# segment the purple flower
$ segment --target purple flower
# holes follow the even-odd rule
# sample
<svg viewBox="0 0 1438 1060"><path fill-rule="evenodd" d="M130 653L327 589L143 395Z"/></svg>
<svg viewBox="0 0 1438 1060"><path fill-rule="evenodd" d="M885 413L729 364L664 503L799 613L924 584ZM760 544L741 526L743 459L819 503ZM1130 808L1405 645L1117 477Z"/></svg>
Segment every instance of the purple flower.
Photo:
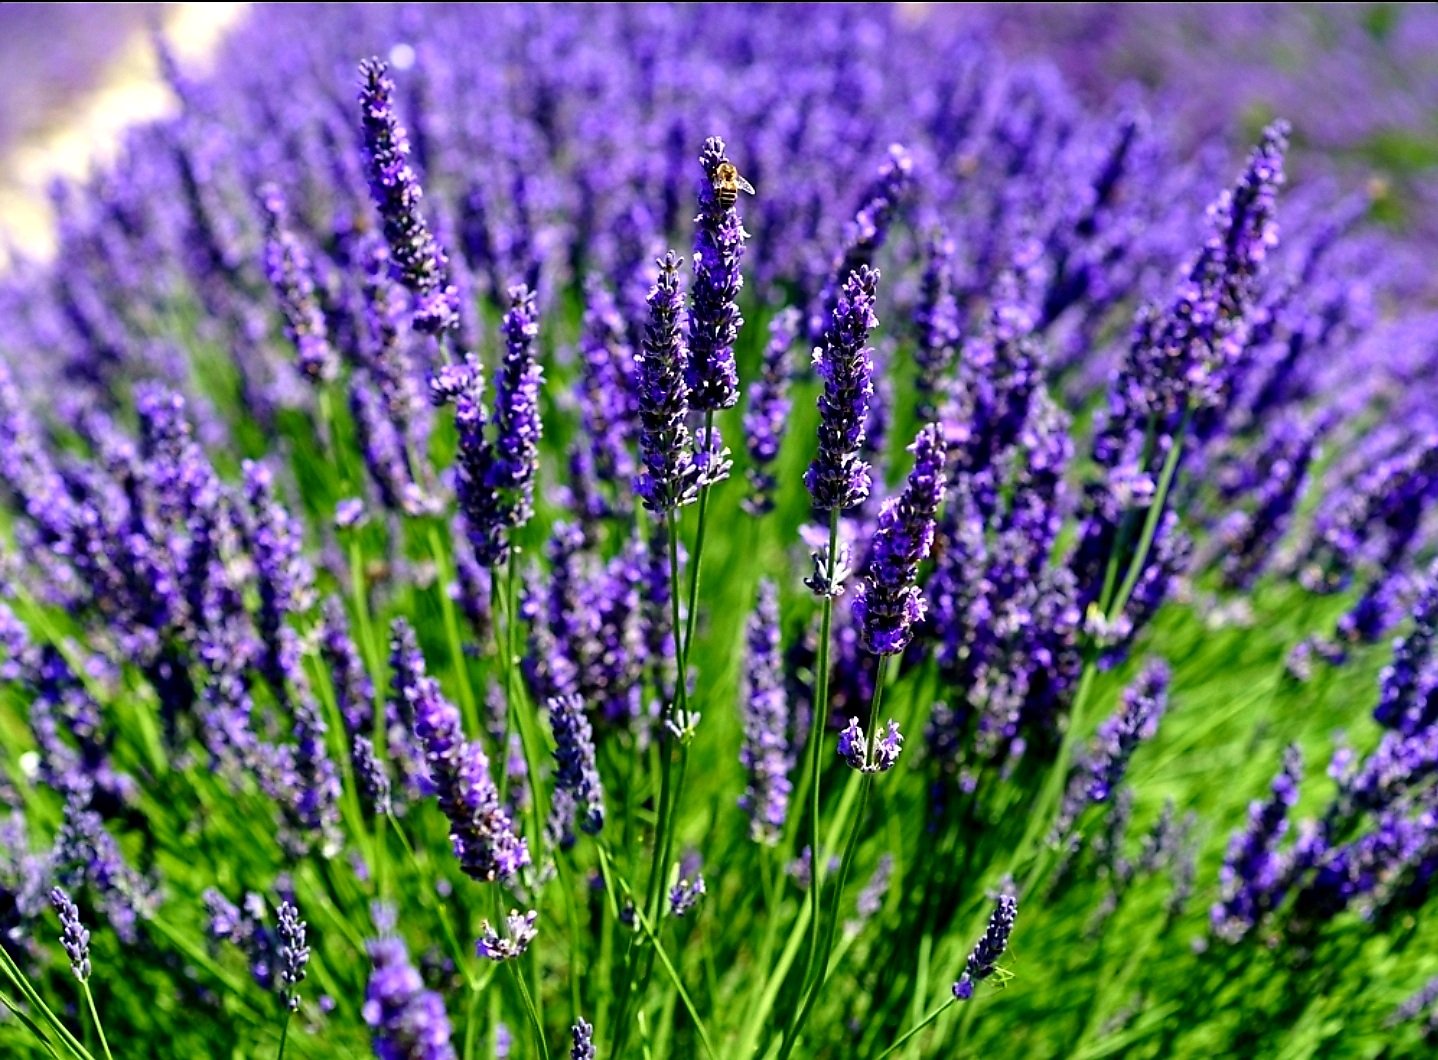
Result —
<svg viewBox="0 0 1438 1060"><path fill-rule="evenodd" d="M864 265L850 275L844 284L822 346L814 351L814 367L825 384L819 400L819 449L804 478L815 508L822 511L844 510L858 506L870 493L870 467L860 458L873 388L873 351L867 345L871 330L879 324L874 312L879 272Z"/></svg>
<svg viewBox="0 0 1438 1060"><path fill-rule="evenodd" d="M338 360L330 342L325 318L316 296L313 270L308 252L288 224L284 196L274 184L261 188L261 201L266 213L267 233L265 252L265 272L279 302L287 336L296 348L298 370L310 382L320 384L333 380L338 373Z"/></svg>
<svg viewBox="0 0 1438 1060"><path fill-rule="evenodd" d="M682 260L671 251L658 261L660 274L648 297L649 317L641 350L636 358L639 386L640 449L643 468L634 485L648 510L664 515L697 499L702 473L695 461L689 429L686 422L689 409L689 392L685 377L688 355L682 335L683 300L678 274Z"/></svg>
<svg viewBox="0 0 1438 1060"><path fill-rule="evenodd" d="M1131 757L1139 745L1156 734L1159 721L1167 706L1169 671L1163 662L1156 660L1146 665L1134 682L1125 690L1118 711L1101 723L1088 752L1071 775L1051 837L1054 843L1068 842L1071 827L1087 805L1109 802L1121 784Z"/></svg>
<svg viewBox="0 0 1438 1060"><path fill-rule="evenodd" d="M477 527L471 520L471 540L475 545L476 559L483 565L495 567L507 558L513 533L527 524L533 514L533 495L542 427L539 405L539 393L544 373L538 362L535 344L538 333L538 321L533 292L521 284L509 289L509 307L501 324L505 339L505 355L497 378L494 420L495 437L484 485L498 496L498 503L486 509L493 517L488 524Z"/></svg>
<svg viewBox="0 0 1438 1060"><path fill-rule="evenodd" d="M916 383L919 392L916 413L922 422L933 422L938 418L945 381L954 368L960 340L960 313L953 289L955 243L941 227L931 232L924 242L925 263L921 281L921 297L914 314L916 337L915 350L918 372Z"/></svg>
<svg viewBox="0 0 1438 1060"><path fill-rule="evenodd" d="M373 741L369 737L351 736L351 761L356 786L362 806L375 817L383 817L393 812L393 798L390 778L375 749Z"/></svg>
<svg viewBox="0 0 1438 1060"><path fill-rule="evenodd" d="M589 835L598 835L603 827L605 816L602 787L596 764L592 729L584 708L584 701L573 693L552 698L548 702L548 712L556 743L555 757L556 765L555 783L557 787L571 794L581 815L580 828Z"/></svg>
<svg viewBox="0 0 1438 1060"><path fill-rule="evenodd" d="M246 534L255 569L259 600L256 622L263 646L260 669L277 694L284 695L284 686L299 673L299 647L288 623L289 615L305 611L311 604L313 571L303 551L303 535L298 523L276 496L272 471L262 463L247 461L242 465L245 498L248 514Z"/></svg>
<svg viewBox="0 0 1438 1060"><path fill-rule="evenodd" d="M246 893L242 906L236 906L215 889L204 892L203 900L209 917L207 930L212 940L232 944L246 956L252 977L263 989L277 993L292 1011L299 1009L299 999L295 989L305 977L310 952L306 939L306 925L290 897L282 897L277 909L274 926L269 923L267 903L263 897L253 892Z"/></svg>
<svg viewBox="0 0 1438 1060"><path fill-rule="evenodd" d="M1438 639L1438 563L1434 563L1424 575L1413 611L1413 628L1408 634L1394 641L1392 662L1380 674L1380 700L1374 711L1374 717L1380 724L1411 736L1433 723L1436 704L1430 705L1438 677L1435 671L1434 649Z"/></svg>
<svg viewBox="0 0 1438 1060"><path fill-rule="evenodd" d="M132 943L137 939L139 922L150 917L155 902L154 885L127 862L118 843L106 829L100 814L86 807L78 793L72 793L66 800L63 819L50 855L54 883L74 896L82 886L88 890L90 907L97 908L107 924L123 942Z"/></svg>
<svg viewBox="0 0 1438 1060"><path fill-rule="evenodd" d="M90 934L81 921L78 908L65 890L58 886L51 889L49 899L59 918L62 928L61 943L70 961L72 972L81 983L88 981L91 973L89 954Z"/></svg>
<svg viewBox="0 0 1438 1060"><path fill-rule="evenodd" d="M302 683L291 700L294 743L273 749L267 766L273 773L275 787L286 796L281 808L285 818L281 838L291 850L299 852L314 850L326 858L334 856L343 845L339 826L341 789L339 772L330 754L326 738L328 730L312 692Z"/></svg>
<svg viewBox="0 0 1438 1060"><path fill-rule="evenodd" d="M1167 703L1169 672L1167 666L1160 661L1153 661L1143 669L1134 683L1124 692L1119 710L1099 726L1092 751L1085 766L1088 777L1087 794L1091 801L1100 802L1107 800L1121 781L1128 762L1138 745L1154 736Z"/></svg>
<svg viewBox="0 0 1438 1060"><path fill-rule="evenodd" d="M581 372L576 384L583 440L579 444L581 451L591 454L594 477L615 490L615 503L620 502L627 496L634 469L629 443L637 425L633 373L633 354L628 342L624 321L610 294L600 282L592 277L586 285L586 306L580 342Z"/></svg>
<svg viewBox="0 0 1438 1060"><path fill-rule="evenodd" d="M289 901L282 901L276 913L278 941L277 949L278 975L277 987L292 1011L299 1010L298 985L305 977L310 951L306 941L306 925L299 915L298 909Z"/></svg>
<svg viewBox="0 0 1438 1060"><path fill-rule="evenodd" d="M403 652L403 669L396 668L395 685L397 697L407 703L415 733L421 743L440 808L450 823L450 837L464 873L480 881L509 880L531 859L526 841L517 834L491 774L489 760L479 742L465 741L459 712L443 695L437 682L426 674L422 656L413 648ZM401 653L402 631L396 629L395 652Z"/></svg>
<svg viewBox="0 0 1438 1060"><path fill-rule="evenodd" d="M1233 834L1220 874L1220 899L1211 909L1212 926L1217 937L1236 942L1257 924L1264 913L1276 906L1282 897L1282 889L1289 867L1278 845L1288 828L1288 815L1297 800L1302 761L1296 745L1285 749L1281 771L1274 780L1269 798L1250 803L1248 828Z"/></svg>
<svg viewBox="0 0 1438 1060"><path fill-rule="evenodd" d="M570 1055L570 1060L595 1060L596 1054L593 1039L594 1027L581 1017L578 1017L571 1030L572 1045Z"/></svg>
<svg viewBox="0 0 1438 1060"><path fill-rule="evenodd" d="M367 949L373 964L361 1012L366 1024L372 1028L374 1049L379 1060L455 1060L456 1055L451 1043L451 1028L440 994L425 989L421 975L411 964L403 942L399 938L389 937L369 941Z"/></svg>
<svg viewBox="0 0 1438 1060"><path fill-rule="evenodd" d="M516 959L525 953L538 934L536 926L537 914L534 910L523 914L514 909L505 918L506 935L501 937L487 918L481 922L481 933L476 945L478 955L491 961L500 962Z"/></svg>
<svg viewBox="0 0 1438 1060"><path fill-rule="evenodd" d="M716 193L722 167L735 169L727 157L725 143L720 137L706 139L700 158L706 177L695 233L688 343L690 358L685 372L693 410L716 411L734 406L738 399L738 381L733 348L743 321L737 302L744 283L740 270L746 236L737 207L737 200Z"/></svg>
<svg viewBox="0 0 1438 1060"><path fill-rule="evenodd" d="M1016 922L1018 898L1008 893L1001 893L998 897L984 934L975 946L968 958L965 969L953 986L953 996L960 1001L972 998L977 984L992 975L996 964L1005 951Z"/></svg>
<svg viewBox="0 0 1438 1060"><path fill-rule="evenodd" d="M886 733L874 740L872 748L857 717L853 717L845 728L840 731L837 750L839 755L850 767L863 773L879 773L888 771L895 765L902 749L903 738L896 721L892 719L888 721Z"/></svg>
<svg viewBox="0 0 1438 1060"><path fill-rule="evenodd" d="M879 857L869 881L865 885L856 898L855 911L858 919L849 925L850 930L857 931L881 910L892 880L893 864L893 856L886 853Z"/></svg>
<svg viewBox="0 0 1438 1060"><path fill-rule="evenodd" d="M669 890L669 907L672 915L679 918L685 917L708 891L702 873L696 871L689 875L682 876Z"/></svg>
<svg viewBox="0 0 1438 1060"><path fill-rule="evenodd" d="M395 87L388 75L388 65L375 57L360 63L361 89L359 97L371 195L380 214L384 232L400 277L416 298L415 329L436 335L458 327L458 292L450 282L448 260L432 234L420 210L423 193L417 177L409 162L410 146L408 135L395 112L394 99Z"/></svg>
<svg viewBox="0 0 1438 1060"><path fill-rule="evenodd" d="M750 460L748 474L751 490L744 502L746 511L753 515L763 515L773 509L776 482L771 469L778 455L791 407L789 354L799 330L801 315L796 308L789 307L776 314L770 324L769 341L763 353L759 375L751 388L743 422L747 450Z"/></svg>
<svg viewBox="0 0 1438 1060"><path fill-rule="evenodd" d="M942 430L937 424L922 428L909 450L915 454L914 465L901 496L886 502L881 510L871 549L869 570L856 593L853 606L854 619L862 631L864 647L877 655L901 654L912 638L914 626L924 618L925 603L917 581L918 567L928 555L934 539L936 513L943 495L945 447Z"/></svg>
<svg viewBox="0 0 1438 1060"><path fill-rule="evenodd" d="M816 338L837 326L843 300L843 293L853 275L872 266L877 252L883 245L896 213L908 195L913 182L913 159L904 147L895 143L888 148L888 155L870 186L865 190L853 218L845 227L843 247L834 260L821 301L821 311L810 319L810 334Z"/></svg>
<svg viewBox="0 0 1438 1060"><path fill-rule="evenodd" d="M772 581L763 578L760 583L756 607L748 622L743 717L744 737L739 759L747 774L747 786L738 803L750 816L750 837L770 846L778 841L786 819L792 786L788 775L793 763L793 751L789 737L790 721L784 678L777 592Z"/></svg>

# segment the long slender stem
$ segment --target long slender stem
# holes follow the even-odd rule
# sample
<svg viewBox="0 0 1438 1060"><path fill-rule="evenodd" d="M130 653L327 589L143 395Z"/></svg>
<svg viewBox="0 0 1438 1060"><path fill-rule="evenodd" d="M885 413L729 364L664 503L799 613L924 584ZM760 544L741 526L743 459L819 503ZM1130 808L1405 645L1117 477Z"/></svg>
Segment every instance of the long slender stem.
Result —
<svg viewBox="0 0 1438 1060"><path fill-rule="evenodd" d="M113 1060L113 1058L95 1002L88 980L81 982L83 993L103 1051L107 1060ZM281 1059L283 1054L281 1049Z"/></svg>
<svg viewBox="0 0 1438 1060"><path fill-rule="evenodd" d="M14 985L18 988L29 1004L43 1015L67 1047L83 1060L94 1060L88 1051L58 1018L31 984L4 948L0 946L0 966Z"/></svg>
<svg viewBox="0 0 1438 1060"><path fill-rule="evenodd" d="M502 631L497 619L492 625L495 642L495 650L501 669L501 678L504 684L508 718L518 731L526 769L531 779L530 794L532 841L537 854L544 835L545 808L542 804L537 739L531 728L529 715L525 710L522 682L517 679L517 590L515 552L512 548L506 570L506 579L503 592L505 625ZM492 581L492 614L498 616L500 612L496 604L501 598L497 579Z"/></svg>
<svg viewBox="0 0 1438 1060"><path fill-rule="evenodd" d="M834 508L830 513L826 560L826 585L821 607L821 627L815 669L815 691L811 704L811 714L808 738L809 761L807 778L810 800L810 889L810 927L803 983L807 983L812 976L819 949L823 871L820 837L821 823L821 795L822 747L828 709L833 610L832 586L837 565L840 511Z"/></svg>
<svg viewBox="0 0 1438 1060"><path fill-rule="evenodd" d="M514 962L506 962L517 984L543 1058L547 1060L550 1055L543 1028L535 1003L525 982L524 977L518 968L514 966Z"/></svg>
<svg viewBox="0 0 1438 1060"><path fill-rule="evenodd" d="M1171 440L1153 500L1147 512L1138 546L1117 595L1110 605L1108 613L1111 618L1123 612L1144 569L1161 518L1166 507L1167 496L1171 488L1179 463L1187 430L1193 411L1189 406L1184 412L1179 429Z"/></svg>
<svg viewBox="0 0 1438 1060"><path fill-rule="evenodd" d="M697 523L693 558L691 562L683 647L683 655L686 661L691 651L698 611L698 596L700 583L701 563L705 540L711 485L706 482L701 488L699 493ZM714 411L706 411L705 422L706 439L712 439Z"/></svg>
<svg viewBox="0 0 1438 1060"><path fill-rule="evenodd" d="M644 908L650 920L657 924L661 907L664 880L667 874L675 801L674 765L670 742L675 736L675 729L687 727L689 720L687 689L687 664L679 592L680 581L678 551L678 510L667 513L666 523L670 581L671 629L676 664L673 697L666 706L657 740L660 764L660 793L650 871L647 881ZM647 990L653 967L654 955L650 953L645 956L642 970L627 985L621 1004L612 1051L615 1056L622 1055L628 1032L628 1010L636 995L641 997ZM681 739L680 753L681 763L687 764L686 749Z"/></svg>
<svg viewBox="0 0 1438 1060"><path fill-rule="evenodd" d="M882 1060L895 1052L936 1021L951 1007L956 1003L956 998L951 997L931 1012L917 1024L902 1035L875 1059Z"/></svg>
<svg viewBox="0 0 1438 1060"><path fill-rule="evenodd" d="M292 1015L290 1009L286 1005L285 1014L283 1020L277 1055L277 1060L284 1060L290 1023Z"/></svg>
<svg viewBox="0 0 1438 1060"><path fill-rule="evenodd" d="M831 914L825 926L818 960L814 968L812 981L787 1032L779 1054L779 1060L786 1060L797 1043L804 1024L827 981L831 954L840 919L840 908L862 830L875 776L874 772L866 771L863 778L857 814L852 824L841 862L831 904ZM869 715L865 764L872 769L877 738L879 712L888 672L890 656L879 657Z"/></svg>
<svg viewBox="0 0 1438 1060"><path fill-rule="evenodd" d="M654 951L669 975L679 998L689 1015L707 1055L713 1059L716 1055L704 1024L686 989L655 928L640 910L636 910L636 922L650 941ZM600 858L601 872L609 899L613 915L618 916L618 901L614 891L615 880L626 893L631 893L628 886L612 865L612 860L606 848L601 843L598 847Z"/></svg>
<svg viewBox="0 0 1438 1060"><path fill-rule="evenodd" d="M45 1049L48 1054L53 1057L59 1056L53 1044L45 1034L44 1030L31 1018L15 1000L2 990L0 990L0 1006L6 1009L17 1019L22 1023L31 1034Z"/></svg>

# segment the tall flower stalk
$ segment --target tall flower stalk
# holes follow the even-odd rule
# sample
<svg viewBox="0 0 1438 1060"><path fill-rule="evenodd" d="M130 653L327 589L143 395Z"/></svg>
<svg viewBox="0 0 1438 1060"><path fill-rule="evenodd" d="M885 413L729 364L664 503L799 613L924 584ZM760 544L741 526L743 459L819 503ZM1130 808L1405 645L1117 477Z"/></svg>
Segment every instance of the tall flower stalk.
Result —
<svg viewBox="0 0 1438 1060"><path fill-rule="evenodd" d="M831 911L806 993L787 1032L780 1053L781 1060L791 1053L813 1006L827 981L835 936L841 919L840 908L862 831L875 777L893 768L902 749L902 739L897 723L890 719L885 736L879 733L880 710L891 660L902 654L912 638L914 625L923 618L925 609L918 579L920 564L927 558L934 539L936 518L942 498L946 449L941 427L932 424L921 429L911 448L915 464L900 495L884 503L874 538L869 570L857 592L854 611L865 649L879 657L866 736L854 720L839 738L839 756L863 775L857 811L852 821L834 889ZM815 880L818 872L818 843L813 846Z"/></svg>
<svg viewBox="0 0 1438 1060"><path fill-rule="evenodd" d="M843 511L858 506L869 496L871 468L861 457L873 388L873 350L866 343L879 321L874 311L879 272L863 265L845 280L823 345L814 352L814 365L824 384L818 403L820 417L818 451L804 478L816 510L828 512L828 536L823 554L813 554L814 573L806 583L821 598L821 621L808 742L809 837L810 863L810 917L805 982L811 977L819 952L823 866L820 842L822 746L828 710L834 600L843 592L838 525Z"/></svg>

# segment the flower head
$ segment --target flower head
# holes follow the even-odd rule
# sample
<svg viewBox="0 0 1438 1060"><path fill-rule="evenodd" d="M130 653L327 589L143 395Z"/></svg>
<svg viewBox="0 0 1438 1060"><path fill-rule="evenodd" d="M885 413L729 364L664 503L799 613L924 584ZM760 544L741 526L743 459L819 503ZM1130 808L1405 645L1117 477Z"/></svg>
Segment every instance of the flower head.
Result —
<svg viewBox="0 0 1438 1060"><path fill-rule="evenodd" d="M855 507L869 495L870 466L860 458L873 391L873 350L867 346L870 333L878 323L874 310L879 272L864 265L847 277L840 294L831 325L824 335L823 345L814 351L814 366L824 385L819 401L820 419L818 453L804 476L815 507L822 511L843 510Z"/></svg>
<svg viewBox="0 0 1438 1060"><path fill-rule="evenodd" d="M1017 916L1017 898L1011 894L999 894L985 932L968 958L965 969L960 978L953 986L954 997L960 1000L969 1000L973 995L975 986L993 973L996 963L1006 950Z"/></svg>

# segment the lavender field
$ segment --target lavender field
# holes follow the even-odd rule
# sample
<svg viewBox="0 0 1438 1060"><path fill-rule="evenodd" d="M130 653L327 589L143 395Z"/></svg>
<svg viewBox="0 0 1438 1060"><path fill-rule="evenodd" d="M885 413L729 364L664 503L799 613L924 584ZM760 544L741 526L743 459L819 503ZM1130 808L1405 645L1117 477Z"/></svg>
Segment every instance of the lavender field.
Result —
<svg viewBox="0 0 1438 1060"><path fill-rule="evenodd" d="M154 38L176 116L129 129L117 159L53 190L58 249L0 274L0 1056L453 1058L1410 1057L1438 1039L1438 520L1438 66L1438 8L1387 4L1326 7L701 5L253 6L202 73Z"/></svg>

